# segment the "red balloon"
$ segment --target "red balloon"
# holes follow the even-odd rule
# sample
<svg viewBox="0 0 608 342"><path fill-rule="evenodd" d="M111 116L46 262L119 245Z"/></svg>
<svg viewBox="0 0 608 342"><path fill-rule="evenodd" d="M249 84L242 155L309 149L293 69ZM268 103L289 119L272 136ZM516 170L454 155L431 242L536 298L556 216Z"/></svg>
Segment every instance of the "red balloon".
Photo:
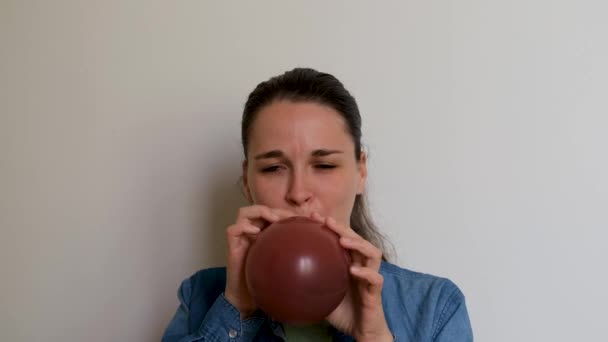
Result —
<svg viewBox="0 0 608 342"><path fill-rule="evenodd" d="M259 234L255 242L250 248L246 261L245 270L248 288L257 306L275 320L288 324L299 325L312 324L323 320L338 306L345 296L349 281L349 257L345 250L339 243L338 235L322 224L305 217L292 217L271 224Z"/></svg>

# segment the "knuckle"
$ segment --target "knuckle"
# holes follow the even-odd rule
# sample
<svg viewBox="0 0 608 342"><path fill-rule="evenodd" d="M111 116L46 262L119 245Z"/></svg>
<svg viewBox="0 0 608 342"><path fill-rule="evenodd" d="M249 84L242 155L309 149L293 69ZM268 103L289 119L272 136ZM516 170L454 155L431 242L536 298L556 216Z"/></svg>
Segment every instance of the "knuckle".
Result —
<svg viewBox="0 0 608 342"><path fill-rule="evenodd" d="M374 247L374 251L373 255L375 259L381 259L383 254L382 251L377 248Z"/></svg>
<svg viewBox="0 0 608 342"><path fill-rule="evenodd" d="M272 209L268 207L260 207L261 211L262 214L266 216L272 216L276 214L277 213L275 209Z"/></svg>
<svg viewBox="0 0 608 342"><path fill-rule="evenodd" d="M230 225L226 230L226 234L229 235L234 235L238 230L239 226L236 224L232 224L234 225Z"/></svg>

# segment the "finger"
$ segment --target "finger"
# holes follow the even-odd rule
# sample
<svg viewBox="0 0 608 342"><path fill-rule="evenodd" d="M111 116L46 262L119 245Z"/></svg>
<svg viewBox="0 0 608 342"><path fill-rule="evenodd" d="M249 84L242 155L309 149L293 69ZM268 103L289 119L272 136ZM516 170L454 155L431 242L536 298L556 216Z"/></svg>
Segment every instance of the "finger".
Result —
<svg viewBox="0 0 608 342"><path fill-rule="evenodd" d="M247 222L255 225L262 229L269 223L275 222L281 219L281 217L268 207L261 205L254 205L252 206L244 207L240 208L238 214L237 219L237 223Z"/></svg>
<svg viewBox="0 0 608 342"><path fill-rule="evenodd" d="M242 223L238 224L235 224L229 227L226 232L227 242L229 251L247 246L251 241L255 241L258 234L261 230L260 228L254 225L246 223Z"/></svg>
<svg viewBox="0 0 608 342"><path fill-rule="evenodd" d="M245 224L242 229L241 231L241 235L248 234L258 234L261 230L260 228L254 225L249 224Z"/></svg>
<svg viewBox="0 0 608 342"><path fill-rule="evenodd" d="M349 251L349 254L352 261L351 264L353 266L359 267L363 267L364 265L364 258L359 253L351 251Z"/></svg>
<svg viewBox="0 0 608 342"><path fill-rule="evenodd" d="M280 219L283 219L291 217L298 216L293 211L286 209L276 208L272 208L271 211L277 215L278 215Z"/></svg>
<svg viewBox="0 0 608 342"><path fill-rule="evenodd" d="M345 248L349 250L358 252L364 258L363 263L364 265L373 269L378 270L381 264L382 256L382 252L368 241L362 238L358 238L352 239L353 238L342 237L340 240L341 245Z"/></svg>
<svg viewBox="0 0 608 342"><path fill-rule="evenodd" d="M324 225L335 233L340 237L347 237L351 239L363 239L348 226L340 224L334 219L330 217L324 218ZM359 266L364 266L364 261L365 257L356 251L348 251L351 258L352 265ZM319 219L323 218L319 214L318 216L314 215Z"/></svg>
<svg viewBox="0 0 608 342"><path fill-rule="evenodd" d="M354 239L355 238L360 237L357 233L352 230L349 226L338 223L335 219L331 217L327 217L325 220L325 225L341 237L346 237Z"/></svg>
<svg viewBox="0 0 608 342"><path fill-rule="evenodd" d="M275 215L276 219L272 219L272 220L267 219L255 218L250 220L254 225L258 226L263 229L264 229L269 226L269 225L278 221L286 219L290 217L296 216L296 214L288 210L284 209L275 208L271 208L270 211Z"/></svg>
<svg viewBox="0 0 608 342"><path fill-rule="evenodd" d="M325 224L325 218L318 213L317 212L313 212L310 216L311 219L320 223Z"/></svg>
<svg viewBox="0 0 608 342"><path fill-rule="evenodd" d="M261 230L260 228L254 225L244 222L242 223L234 224L227 229L227 235L230 237L238 237L243 235L244 234L256 234L260 232Z"/></svg>
<svg viewBox="0 0 608 342"><path fill-rule="evenodd" d="M240 271L243 267L244 257L251 246L257 239L258 235L261 230L259 227L249 224L236 224L228 228L226 232L227 247L226 252L227 253L229 269Z"/></svg>
<svg viewBox="0 0 608 342"><path fill-rule="evenodd" d="M380 295L381 293L384 280L383 276L377 272L377 271L367 267L362 267L352 266L350 269L351 274L356 278L364 282L364 288L368 291L370 295Z"/></svg>

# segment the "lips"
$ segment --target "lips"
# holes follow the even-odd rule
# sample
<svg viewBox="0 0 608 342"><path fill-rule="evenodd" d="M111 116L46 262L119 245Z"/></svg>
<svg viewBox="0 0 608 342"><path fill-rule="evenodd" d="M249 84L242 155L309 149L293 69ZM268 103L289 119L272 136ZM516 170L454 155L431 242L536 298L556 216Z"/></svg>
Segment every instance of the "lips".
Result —
<svg viewBox="0 0 608 342"><path fill-rule="evenodd" d="M319 210L312 209L306 208L308 209L298 208L300 209L292 210L297 216L301 216L310 217L313 213L317 213L323 216L322 212Z"/></svg>
<svg viewBox="0 0 608 342"><path fill-rule="evenodd" d="M285 208L291 211L295 216L299 216L310 217L313 213L317 213L323 216L324 215L322 211L317 209L314 209L309 207L307 208Z"/></svg>

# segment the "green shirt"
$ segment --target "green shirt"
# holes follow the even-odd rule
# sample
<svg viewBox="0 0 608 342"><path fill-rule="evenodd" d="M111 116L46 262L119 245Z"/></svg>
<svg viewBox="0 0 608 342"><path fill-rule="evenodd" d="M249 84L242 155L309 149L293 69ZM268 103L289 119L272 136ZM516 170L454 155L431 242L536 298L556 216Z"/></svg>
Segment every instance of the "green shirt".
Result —
<svg viewBox="0 0 608 342"><path fill-rule="evenodd" d="M303 326L283 325L286 337L286 341L291 342L307 342L314 341L325 342L323 341L332 342L332 337L329 331L329 324L324 322L316 324Z"/></svg>

